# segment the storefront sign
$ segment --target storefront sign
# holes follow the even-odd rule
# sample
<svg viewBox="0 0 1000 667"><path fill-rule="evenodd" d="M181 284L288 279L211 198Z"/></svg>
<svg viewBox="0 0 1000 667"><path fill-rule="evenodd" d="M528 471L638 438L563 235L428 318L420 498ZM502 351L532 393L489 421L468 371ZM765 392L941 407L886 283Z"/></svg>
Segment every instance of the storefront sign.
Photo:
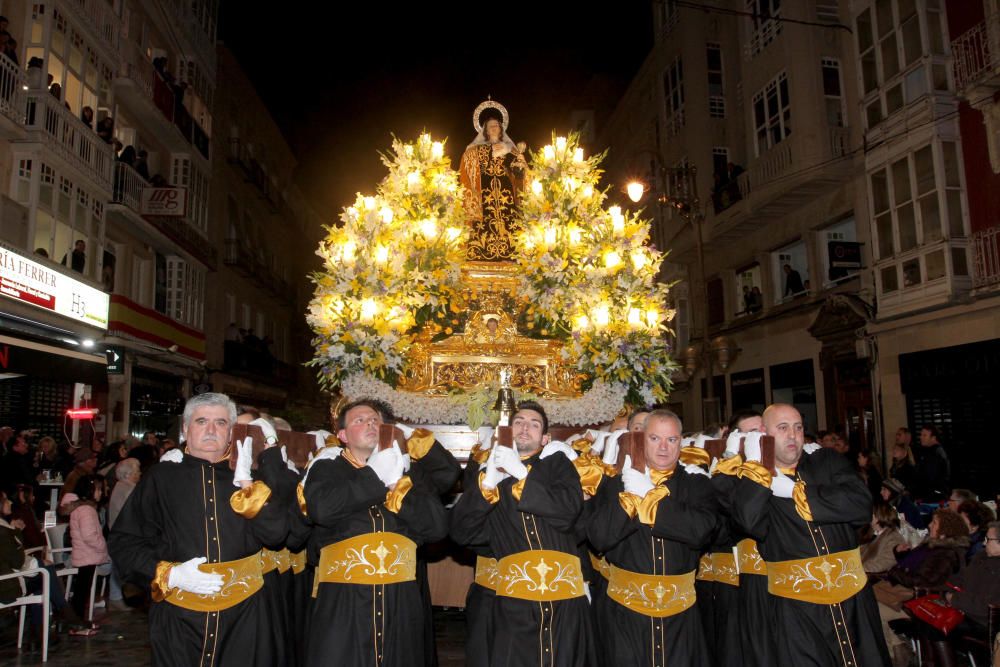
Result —
<svg viewBox="0 0 1000 667"><path fill-rule="evenodd" d="M14 299L105 330L108 325L109 295L104 292L19 254L5 245L0 245L0 294L8 298Z"/></svg>
<svg viewBox="0 0 1000 667"><path fill-rule="evenodd" d="M124 348L120 346L108 346L106 349L107 371L108 375L124 375L125 369Z"/></svg>
<svg viewBox="0 0 1000 667"><path fill-rule="evenodd" d="M142 192L140 211L142 215L167 216L183 217L186 213L187 188L144 188Z"/></svg>

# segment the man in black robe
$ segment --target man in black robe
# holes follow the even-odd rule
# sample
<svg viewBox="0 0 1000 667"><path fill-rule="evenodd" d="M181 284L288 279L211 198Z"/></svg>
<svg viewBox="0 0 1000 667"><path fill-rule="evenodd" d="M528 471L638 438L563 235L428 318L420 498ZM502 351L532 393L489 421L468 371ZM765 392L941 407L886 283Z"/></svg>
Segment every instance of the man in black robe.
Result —
<svg viewBox="0 0 1000 667"><path fill-rule="evenodd" d="M709 666L709 656L696 603L694 583L700 555L717 530L718 510L708 475L695 465L679 465L682 426L678 417L667 409L650 412L645 425L645 473L634 469L628 456L620 476L607 479L595 500L598 504L589 523L588 537L611 565L607 591L609 603L602 633L613 635L615 651L621 664L662 666L671 665Z"/></svg>
<svg viewBox="0 0 1000 667"><path fill-rule="evenodd" d="M283 486L287 470L277 447L267 448L259 457L256 482L251 478L251 442L240 442L236 470L230 469L229 444L237 408L226 395L210 393L192 397L185 406L182 426L187 449L179 463L155 465L143 477L123 507L110 536L110 554L126 581L150 587L154 601L149 616L153 665L175 665L179 667L271 664L276 654L268 617L268 606L260 592L263 584L261 550L266 545L282 544L287 531L287 508L273 499L289 496Z"/></svg>
<svg viewBox="0 0 1000 667"><path fill-rule="evenodd" d="M734 470L737 477L731 508L733 519L755 541L766 564L769 591L772 596L772 614L777 666L865 667L890 664L877 608L861 564L855 529L870 520L872 500L865 485L844 456L825 448L803 457L803 427L801 415L792 405L774 404L763 415L764 434L775 437L775 471L767 470L761 463L759 439L745 442L745 460Z"/></svg>
<svg viewBox="0 0 1000 667"><path fill-rule="evenodd" d="M521 401L511 423L515 448L496 445L476 483L467 487L452 511L451 537L463 546L487 543L497 560L496 593L491 606L491 643L477 650L489 653L488 665L548 667L586 665L594 653L591 618L578 553L576 523L584 502L580 476L572 464L573 449L562 443L549 444L548 421L543 408L535 402Z"/></svg>
<svg viewBox="0 0 1000 667"><path fill-rule="evenodd" d="M438 496L404 474L405 461L398 444L378 452L380 425L389 417L388 408L375 400L361 399L345 406L338 417L338 437L345 447L337 457L314 460L303 483L302 498L312 526L309 559L317 564L313 605L305 654L306 665L389 666L418 664L425 657L424 609L416 576L416 549L422 543L440 540L447 534L447 518ZM417 430L406 443L419 450L413 439L434 440L427 431Z"/></svg>

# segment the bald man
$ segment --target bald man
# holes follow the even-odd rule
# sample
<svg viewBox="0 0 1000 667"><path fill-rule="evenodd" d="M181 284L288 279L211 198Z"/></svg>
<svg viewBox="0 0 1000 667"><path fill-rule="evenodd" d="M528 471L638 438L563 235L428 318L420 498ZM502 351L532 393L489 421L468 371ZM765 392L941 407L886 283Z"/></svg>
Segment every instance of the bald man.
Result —
<svg viewBox="0 0 1000 667"><path fill-rule="evenodd" d="M733 492L732 515L739 527L756 540L760 555L765 563L773 613L773 632L777 666L814 665L824 667L852 667L890 664L875 601L861 565L855 529L870 520L872 501L865 485L844 456L825 448L803 457L804 433L801 414L790 404L773 404L763 413L763 433L775 438L775 472L762 466L759 443L746 443L744 460L727 468L739 478Z"/></svg>

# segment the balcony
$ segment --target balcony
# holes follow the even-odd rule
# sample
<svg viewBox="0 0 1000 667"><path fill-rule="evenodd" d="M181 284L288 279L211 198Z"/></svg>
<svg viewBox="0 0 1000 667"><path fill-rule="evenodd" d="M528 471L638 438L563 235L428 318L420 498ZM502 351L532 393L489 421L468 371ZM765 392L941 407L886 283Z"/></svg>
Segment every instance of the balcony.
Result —
<svg viewBox="0 0 1000 667"><path fill-rule="evenodd" d="M253 157L251 147L236 137L231 137L229 155L227 161L236 166L243 172L246 182L252 183L257 189L261 198L267 202L273 212L279 212L283 202L281 195L269 179L264 166Z"/></svg>
<svg viewBox="0 0 1000 667"><path fill-rule="evenodd" d="M114 171L114 183L112 200L107 213L121 215L129 224L132 232L143 236L155 245L164 246L164 236L168 244L175 246L206 266L211 270L215 270L218 260L218 253L215 247L208 244L204 235L200 232L186 215L165 215L151 214L144 200L144 196L167 190L175 190L182 194L182 199L186 200L188 195L187 188L153 188L130 166L121 162L115 162ZM150 233L137 224L141 220L149 224L160 236Z"/></svg>
<svg viewBox="0 0 1000 667"><path fill-rule="evenodd" d="M0 62L0 136L9 139L19 138L23 131L25 106L24 87L25 77L20 68L9 58L1 57Z"/></svg>
<svg viewBox="0 0 1000 667"><path fill-rule="evenodd" d="M119 37L121 30L121 21L109 3L105 0L68 0L60 4L70 12L82 19L82 23L88 27L100 39L99 43L111 53L117 53L119 46Z"/></svg>
<svg viewBox="0 0 1000 667"><path fill-rule="evenodd" d="M736 188L729 186L728 198L717 214L711 217L709 238L713 241L738 242L771 220L784 216L842 185L852 178L848 128L822 126L817 131L794 134L757 158L736 180Z"/></svg>
<svg viewBox="0 0 1000 667"><path fill-rule="evenodd" d="M231 238L226 240L224 262L255 282L262 288L270 292L281 301L286 303L294 300L295 296L294 286L271 269L267 262L251 251L248 245L244 240Z"/></svg>
<svg viewBox="0 0 1000 667"><path fill-rule="evenodd" d="M201 155L207 159L209 155L209 136L190 115L184 106L176 103L174 90L155 69L145 54L133 41L125 40L120 50L120 74L114 81L115 93L119 102L124 103L136 120L145 125L173 151L187 153L193 145Z"/></svg>
<svg viewBox="0 0 1000 667"><path fill-rule="evenodd" d="M974 103L1000 89L1000 14L991 11L985 19L953 40L951 45L954 58L954 68L957 92Z"/></svg>
<svg viewBox="0 0 1000 667"><path fill-rule="evenodd" d="M45 90L28 90L26 94L26 113L25 126L29 133L28 140L38 139L106 190L111 190L112 166L114 162L112 147L101 139L92 128L88 127L57 99Z"/></svg>
<svg viewBox="0 0 1000 667"><path fill-rule="evenodd" d="M975 233L972 238L973 252L973 289L994 288L1000 285L1000 224Z"/></svg>

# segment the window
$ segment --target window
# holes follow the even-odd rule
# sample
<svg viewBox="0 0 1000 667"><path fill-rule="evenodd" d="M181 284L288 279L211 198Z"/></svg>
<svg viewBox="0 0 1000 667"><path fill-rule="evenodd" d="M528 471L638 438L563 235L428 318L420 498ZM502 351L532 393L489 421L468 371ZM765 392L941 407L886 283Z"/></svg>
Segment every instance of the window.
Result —
<svg viewBox="0 0 1000 667"><path fill-rule="evenodd" d="M881 263L904 256L899 266L903 289L946 276L948 251L935 247L944 240L961 239L967 237L962 189L961 159L956 141L935 141L905 155L869 175L876 247L875 255ZM899 289L899 281L887 276L896 273L895 266L882 269L882 291L886 292ZM964 261L955 262L953 257L952 272L967 271ZM911 257L914 250L920 254Z"/></svg>
<svg viewBox="0 0 1000 667"><path fill-rule="evenodd" d="M708 102L710 118L725 118L725 103L722 53L721 46L717 43L710 43L706 45L707 70L709 98Z"/></svg>
<svg viewBox="0 0 1000 667"><path fill-rule="evenodd" d="M846 117L841 82L840 65L838 60L830 58L823 58L821 62L821 69L827 124L833 127L846 127Z"/></svg>
<svg viewBox="0 0 1000 667"><path fill-rule="evenodd" d="M682 62L679 56L666 70L663 80L666 116L667 120L668 133L672 135L677 133L684 124L684 103L683 80Z"/></svg>
<svg viewBox="0 0 1000 667"><path fill-rule="evenodd" d="M166 292L167 310L166 314L180 323L200 329L203 323L204 281L204 272L179 257L172 256L167 258L167 288Z"/></svg>
<svg viewBox="0 0 1000 667"><path fill-rule="evenodd" d="M746 6L751 15L751 25L750 48L751 56L759 53L779 35L781 31L780 10L781 0L747 0Z"/></svg>
<svg viewBox="0 0 1000 667"><path fill-rule="evenodd" d="M837 0L816 0L816 15L817 21L828 23L839 23L839 17L838 4Z"/></svg>
<svg viewBox="0 0 1000 667"><path fill-rule="evenodd" d="M178 187L183 187L187 189L187 218L196 229L203 233L207 232L208 215L209 180L188 156L175 156L172 161L171 182Z"/></svg>
<svg viewBox="0 0 1000 667"><path fill-rule="evenodd" d="M818 256L822 265L824 286L829 287L857 274L862 267L862 246L857 241L857 233L855 221L853 217L829 226L819 231L818 236Z"/></svg>
<svg viewBox="0 0 1000 667"><path fill-rule="evenodd" d="M659 25L664 33L669 32L677 23L679 19L679 12L676 0L661 0L657 3L659 7L658 16Z"/></svg>
<svg viewBox="0 0 1000 667"><path fill-rule="evenodd" d="M811 289L808 262L808 254L805 242L798 241L775 251L771 253L771 268L774 286L774 297L776 303L790 300L804 295Z"/></svg>
<svg viewBox="0 0 1000 667"><path fill-rule="evenodd" d="M782 72L753 97L753 105L754 121L756 132L756 155L760 155L789 136L791 132L789 92L786 73Z"/></svg>
<svg viewBox="0 0 1000 667"><path fill-rule="evenodd" d="M761 276L761 268L758 262L736 270L736 292L738 300L734 309L737 316L753 314L761 311L763 307L763 300Z"/></svg>
<svg viewBox="0 0 1000 667"><path fill-rule="evenodd" d="M949 90L948 64L944 57L944 38L939 6L937 2L918 3L913 0L875 0L873 7L862 11L856 18L857 47L860 58L862 91L866 98L863 102L867 127L874 127L894 113L933 90Z"/></svg>

